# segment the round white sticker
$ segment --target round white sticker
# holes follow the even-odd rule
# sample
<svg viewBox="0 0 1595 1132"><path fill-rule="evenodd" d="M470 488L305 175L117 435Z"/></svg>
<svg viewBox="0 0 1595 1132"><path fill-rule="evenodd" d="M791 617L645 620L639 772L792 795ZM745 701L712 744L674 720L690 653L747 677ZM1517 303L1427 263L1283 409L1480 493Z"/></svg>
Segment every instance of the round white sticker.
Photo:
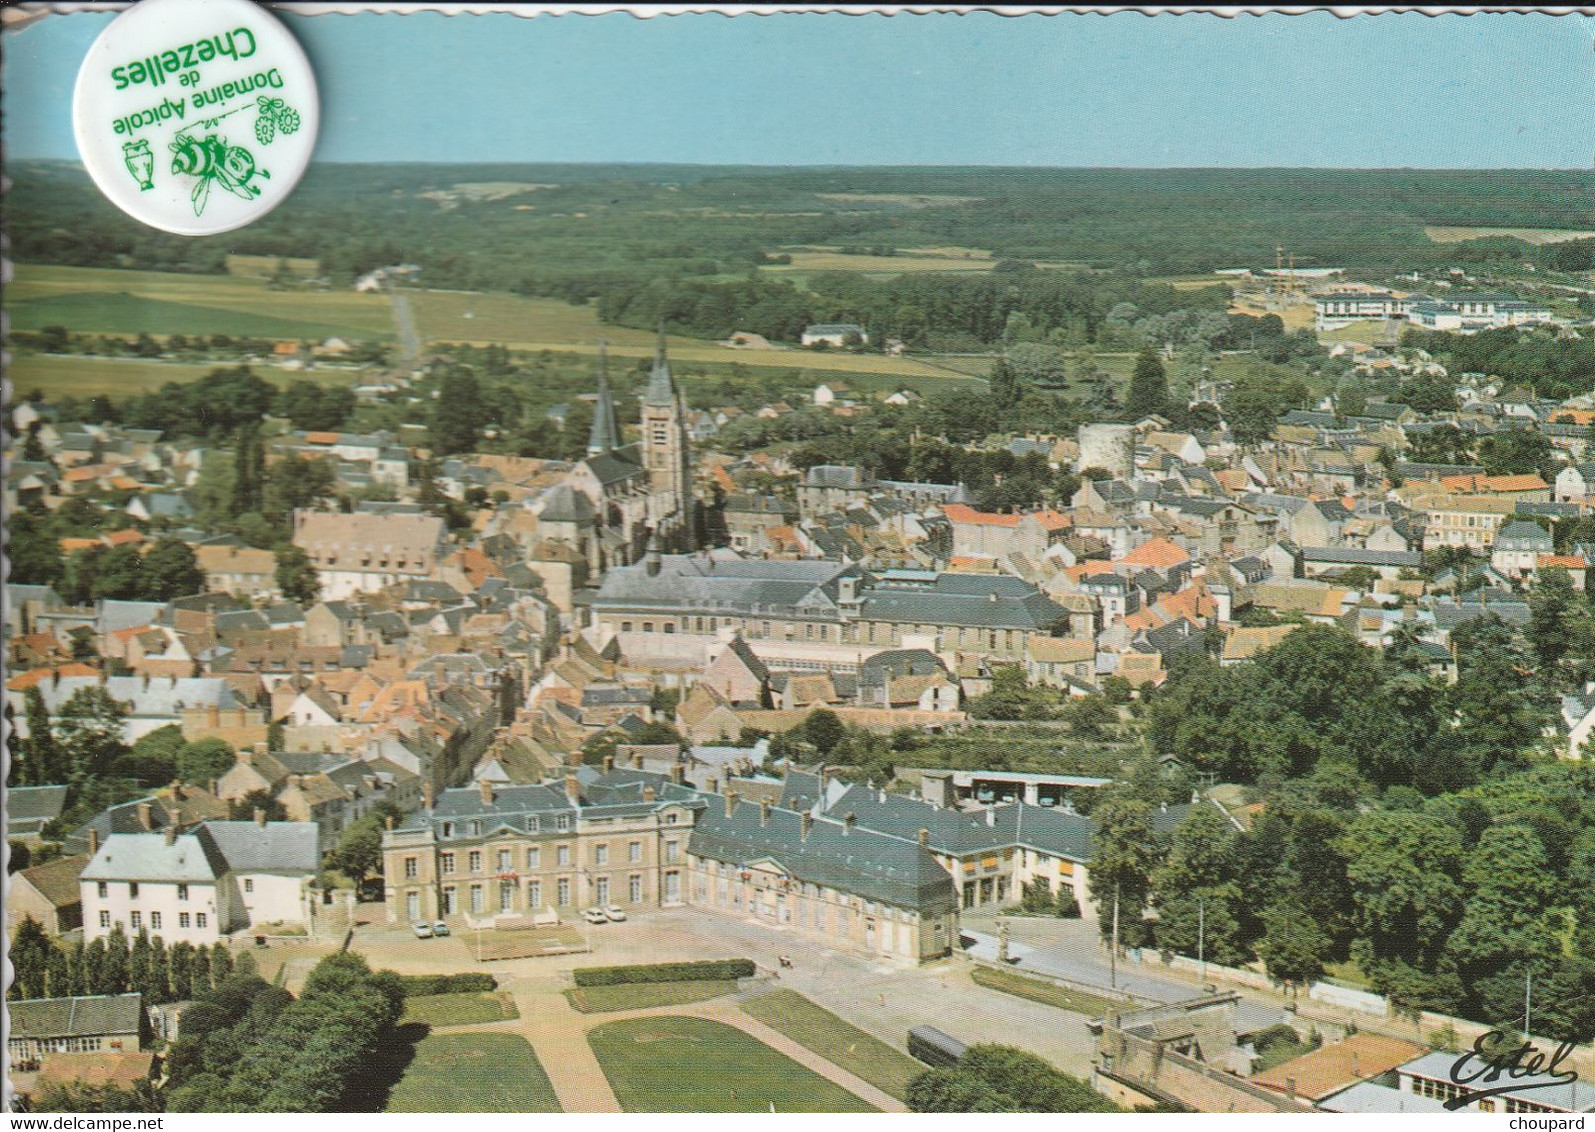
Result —
<svg viewBox="0 0 1595 1132"><path fill-rule="evenodd" d="M103 30L80 69L74 93L73 120L79 153L90 176L113 203L147 225L182 235L210 235L244 226L272 209L288 195L309 163L320 119L316 82L303 50L278 20L250 0L140 0Z"/></svg>

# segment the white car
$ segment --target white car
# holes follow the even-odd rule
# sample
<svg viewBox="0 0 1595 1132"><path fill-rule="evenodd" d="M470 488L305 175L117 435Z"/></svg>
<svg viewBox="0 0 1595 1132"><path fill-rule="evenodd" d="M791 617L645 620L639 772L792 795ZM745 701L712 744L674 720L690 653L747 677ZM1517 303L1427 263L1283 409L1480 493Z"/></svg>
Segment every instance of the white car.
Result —
<svg viewBox="0 0 1595 1132"><path fill-rule="evenodd" d="M627 918L625 911L619 906L615 904L610 904L605 906L602 910L606 918L612 922L624 922Z"/></svg>
<svg viewBox="0 0 1595 1132"><path fill-rule="evenodd" d="M412 930L417 938L424 939L432 937L433 933L433 929L430 923L423 921L417 921L412 924Z"/></svg>
<svg viewBox="0 0 1595 1132"><path fill-rule="evenodd" d="M609 923L608 918L602 910L596 907L584 910L582 914L587 923L596 925Z"/></svg>

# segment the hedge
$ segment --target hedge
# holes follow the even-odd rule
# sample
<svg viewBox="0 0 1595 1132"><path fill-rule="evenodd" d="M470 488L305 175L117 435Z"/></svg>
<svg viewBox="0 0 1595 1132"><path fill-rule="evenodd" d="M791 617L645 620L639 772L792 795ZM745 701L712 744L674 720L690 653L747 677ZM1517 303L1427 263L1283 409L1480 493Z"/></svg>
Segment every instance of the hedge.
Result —
<svg viewBox="0 0 1595 1132"><path fill-rule="evenodd" d="M415 997L442 994L494 990L498 987L495 977L484 973L463 973L450 975L408 975L400 976L407 996Z"/></svg>
<svg viewBox="0 0 1595 1132"><path fill-rule="evenodd" d="M577 987L591 987L632 983L650 983L715 980L734 980L755 975L755 963L745 958L658 964L580 968L573 972Z"/></svg>

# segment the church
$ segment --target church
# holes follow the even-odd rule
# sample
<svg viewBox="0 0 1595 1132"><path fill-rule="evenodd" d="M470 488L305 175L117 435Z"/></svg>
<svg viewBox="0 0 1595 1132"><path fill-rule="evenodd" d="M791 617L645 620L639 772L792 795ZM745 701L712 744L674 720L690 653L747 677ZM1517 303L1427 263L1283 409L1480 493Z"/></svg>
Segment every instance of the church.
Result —
<svg viewBox="0 0 1595 1132"><path fill-rule="evenodd" d="M600 345L595 409L585 457L572 471L567 486L549 492L540 519L548 533L580 551L598 572L637 562L649 550L683 552L696 546L696 504L693 496L687 405L671 374L661 325L654 361L641 400L641 442L624 445L608 379L607 355Z"/></svg>

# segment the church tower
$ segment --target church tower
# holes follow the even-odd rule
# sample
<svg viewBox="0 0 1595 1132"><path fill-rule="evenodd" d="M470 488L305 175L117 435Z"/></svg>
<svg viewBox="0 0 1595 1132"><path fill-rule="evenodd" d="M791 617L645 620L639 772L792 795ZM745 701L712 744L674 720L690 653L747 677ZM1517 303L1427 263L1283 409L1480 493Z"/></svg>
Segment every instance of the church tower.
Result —
<svg viewBox="0 0 1595 1132"><path fill-rule="evenodd" d="M607 365L606 342L599 341L597 397L586 451L589 457L605 455L621 446L621 438L607 377Z"/></svg>
<svg viewBox="0 0 1595 1132"><path fill-rule="evenodd" d="M664 327L661 322L653 367L641 401L642 444L645 468L649 478L650 502L650 524L669 549L689 549L695 540L695 519L688 438L686 405L675 385L667 362Z"/></svg>

